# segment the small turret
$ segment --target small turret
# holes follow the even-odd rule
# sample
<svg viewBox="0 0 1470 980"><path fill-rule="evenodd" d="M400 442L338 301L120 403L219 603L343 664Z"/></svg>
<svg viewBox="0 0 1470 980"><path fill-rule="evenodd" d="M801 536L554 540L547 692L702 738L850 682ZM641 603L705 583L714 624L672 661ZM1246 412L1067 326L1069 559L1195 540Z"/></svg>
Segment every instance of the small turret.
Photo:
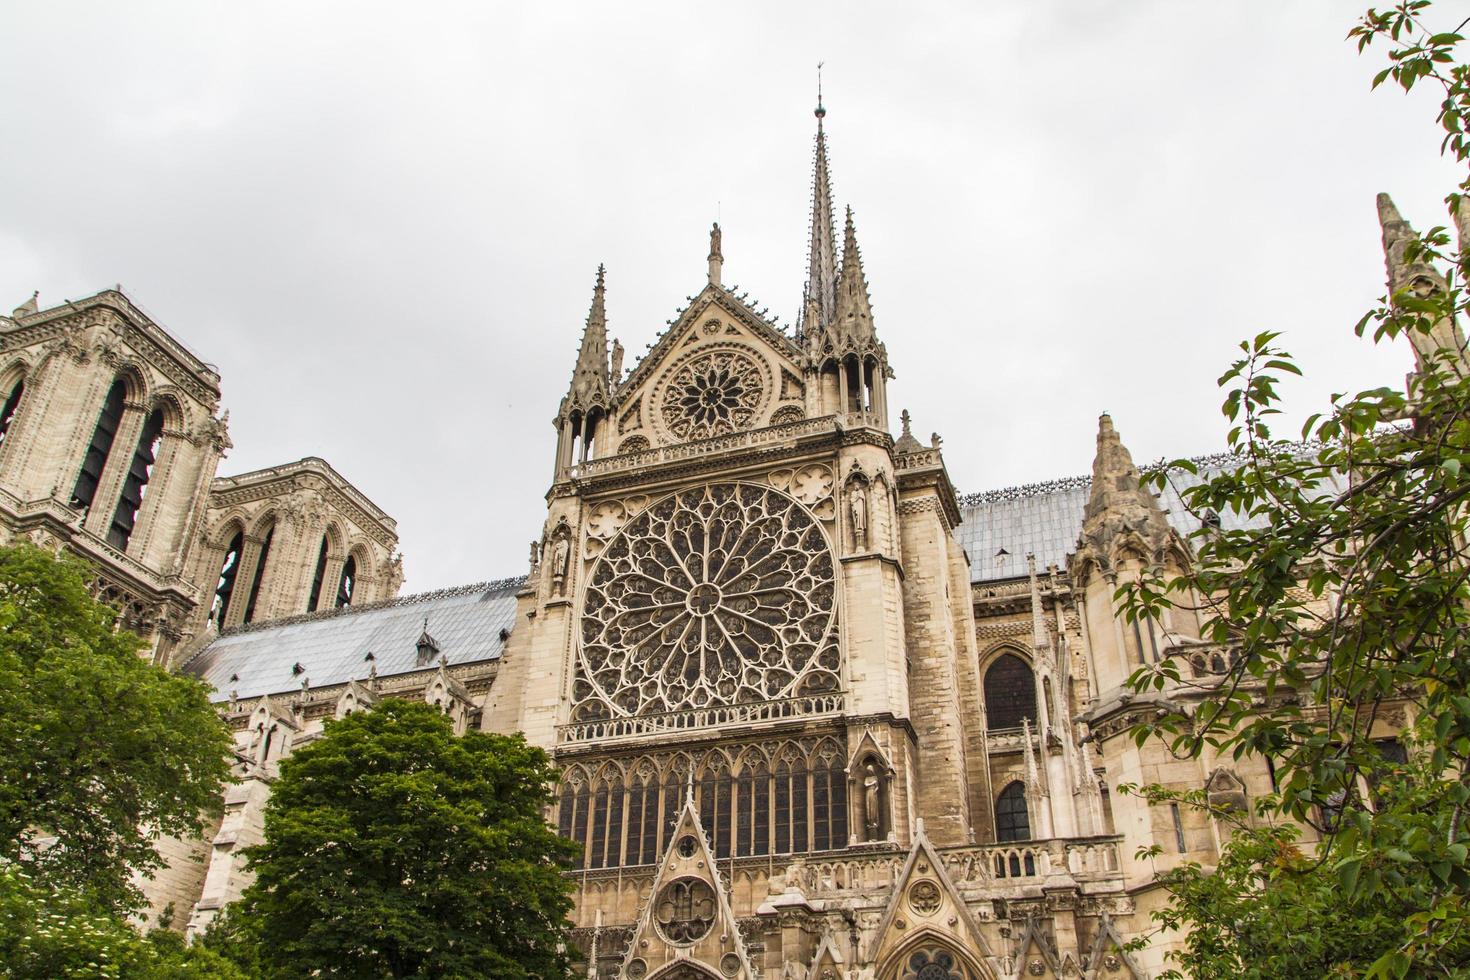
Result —
<svg viewBox="0 0 1470 980"><path fill-rule="evenodd" d="M842 268L836 291L836 312L833 330L844 344L860 348L876 342L867 280L863 271L860 251L857 241L851 206L846 208Z"/></svg>
<svg viewBox="0 0 1470 980"><path fill-rule="evenodd" d="M1430 264L1419 257L1409 257L1409 246L1417 237L1411 225L1402 217L1388 194L1382 192L1376 197L1390 293L1397 296L1407 292L1422 298L1443 293L1447 287L1444 277ZM1448 317L1435 322L1427 334L1414 330L1408 331L1408 338L1414 350L1417 370L1422 373L1429 362L1449 351L1453 351L1463 360L1466 349L1465 340L1456 322ZM1463 204L1454 216L1462 243L1466 240L1470 219Z"/></svg>
<svg viewBox="0 0 1470 980"><path fill-rule="evenodd" d="M599 265L591 304L576 364L567 395L563 398L556 422L559 432L556 470L558 474L575 461L582 462L589 458L598 425L609 414L611 403L611 385L605 310L605 266Z"/></svg>

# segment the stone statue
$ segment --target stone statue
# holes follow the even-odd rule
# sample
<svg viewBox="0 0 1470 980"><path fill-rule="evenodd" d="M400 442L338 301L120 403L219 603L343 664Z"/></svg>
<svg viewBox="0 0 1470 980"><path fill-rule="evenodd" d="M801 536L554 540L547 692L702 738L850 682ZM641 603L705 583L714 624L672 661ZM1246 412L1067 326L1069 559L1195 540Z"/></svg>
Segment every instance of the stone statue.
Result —
<svg viewBox="0 0 1470 980"><path fill-rule="evenodd" d="M875 765L871 761L865 765L862 786L862 793L865 840L875 841L880 839L882 819L880 799L880 779Z"/></svg>
<svg viewBox="0 0 1470 980"><path fill-rule="evenodd" d="M564 595L570 555L570 545L567 534L559 534L556 539L553 551L552 573L554 590L557 595Z"/></svg>
<svg viewBox="0 0 1470 980"><path fill-rule="evenodd" d="M849 492L852 528L855 550L866 550L868 546L869 504L866 485L859 481L854 481Z"/></svg>

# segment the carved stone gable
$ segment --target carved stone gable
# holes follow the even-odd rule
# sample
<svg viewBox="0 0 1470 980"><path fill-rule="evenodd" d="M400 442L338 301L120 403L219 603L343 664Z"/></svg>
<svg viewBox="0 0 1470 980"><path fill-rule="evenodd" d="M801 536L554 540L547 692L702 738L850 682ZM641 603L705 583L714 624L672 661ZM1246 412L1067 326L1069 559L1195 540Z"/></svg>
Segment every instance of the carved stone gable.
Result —
<svg viewBox="0 0 1470 980"><path fill-rule="evenodd" d="M747 950L730 905L727 889L692 802L686 800L649 892L641 907L624 960L621 975L636 980L644 977L679 975L679 967L701 967L690 972L692 976L710 975L738 980L756 980Z"/></svg>

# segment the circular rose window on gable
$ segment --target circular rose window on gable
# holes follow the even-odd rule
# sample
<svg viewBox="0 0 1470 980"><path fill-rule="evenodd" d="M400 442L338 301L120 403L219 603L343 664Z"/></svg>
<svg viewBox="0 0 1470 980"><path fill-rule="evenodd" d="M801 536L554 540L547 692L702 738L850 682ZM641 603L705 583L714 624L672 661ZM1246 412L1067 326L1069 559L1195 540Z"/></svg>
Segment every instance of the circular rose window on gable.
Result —
<svg viewBox="0 0 1470 980"><path fill-rule="evenodd" d="M755 424L768 389L765 372L755 359L735 349L718 348L697 353L677 366L664 383L658 399L662 423L669 432L682 440L696 440L749 428Z"/></svg>
<svg viewBox="0 0 1470 980"><path fill-rule="evenodd" d="M662 499L629 521L606 548L591 575L584 598L581 648L574 685L575 719L585 720L770 700L834 691L838 688L834 560L824 533L815 519L793 499L770 487L728 483L685 490Z"/></svg>

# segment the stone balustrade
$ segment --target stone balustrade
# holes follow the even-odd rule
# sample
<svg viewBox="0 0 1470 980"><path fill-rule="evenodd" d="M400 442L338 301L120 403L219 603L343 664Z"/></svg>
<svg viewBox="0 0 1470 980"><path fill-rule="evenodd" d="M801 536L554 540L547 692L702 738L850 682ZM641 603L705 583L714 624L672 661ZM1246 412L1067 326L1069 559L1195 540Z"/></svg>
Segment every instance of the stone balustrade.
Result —
<svg viewBox="0 0 1470 980"><path fill-rule="evenodd" d="M651 714L586 721L559 726L557 732L558 745L588 742L604 742L663 733L692 731L745 723L775 721L791 718L808 718L836 715L843 711L845 702L843 693L836 692L785 699L732 704Z"/></svg>

